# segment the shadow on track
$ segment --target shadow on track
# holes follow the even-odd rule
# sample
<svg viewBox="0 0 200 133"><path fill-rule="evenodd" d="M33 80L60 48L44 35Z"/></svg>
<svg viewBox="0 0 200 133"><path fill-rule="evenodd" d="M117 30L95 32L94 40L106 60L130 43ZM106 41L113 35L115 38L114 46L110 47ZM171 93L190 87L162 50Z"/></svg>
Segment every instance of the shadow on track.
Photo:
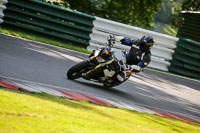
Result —
<svg viewBox="0 0 200 133"><path fill-rule="evenodd" d="M128 99L132 101L132 100L136 100L135 97L132 97L134 96L125 91L114 88L116 87L109 88L105 87L99 83L87 81L73 80L71 81L81 84L85 86L87 86L94 89L105 92L108 94L112 94L110 95L113 96L114 94L114 97L118 99L122 99L122 101L125 96L127 100ZM109 97L111 98L113 97L111 97Z"/></svg>

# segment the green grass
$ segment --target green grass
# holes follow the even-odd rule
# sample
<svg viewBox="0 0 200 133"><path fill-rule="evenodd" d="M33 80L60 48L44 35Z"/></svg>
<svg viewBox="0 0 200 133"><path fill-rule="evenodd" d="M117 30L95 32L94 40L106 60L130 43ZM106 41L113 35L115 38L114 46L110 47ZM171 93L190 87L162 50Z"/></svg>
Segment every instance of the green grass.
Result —
<svg viewBox="0 0 200 133"><path fill-rule="evenodd" d="M79 101L71 100L64 98L51 96L46 94L28 93L0 88L0 133L181 133L200 133L200 125L198 124L172 119L161 117L156 115L146 114L128 110L102 106L97 105Z"/></svg>
<svg viewBox="0 0 200 133"><path fill-rule="evenodd" d="M91 52L87 50L87 49L72 45L59 42L45 38L40 37L32 35L29 35L25 33L13 31L4 29L0 29L0 33L2 33L15 36L18 37L25 38L31 40L45 43L50 44L52 45L61 47L77 51L90 54Z"/></svg>
<svg viewBox="0 0 200 133"><path fill-rule="evenodd" d="M172 36L176 37L177 35L177 33L178 29L173 26L166 24L163 26L163 29L165 32L167 34L171 36Z"/></svg>

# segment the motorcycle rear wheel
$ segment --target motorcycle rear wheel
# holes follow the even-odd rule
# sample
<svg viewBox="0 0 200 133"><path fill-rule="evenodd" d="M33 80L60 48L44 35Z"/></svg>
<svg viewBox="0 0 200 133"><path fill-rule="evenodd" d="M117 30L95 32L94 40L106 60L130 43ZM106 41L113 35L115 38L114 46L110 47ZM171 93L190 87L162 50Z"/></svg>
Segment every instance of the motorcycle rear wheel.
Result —
<svg viewBox="0 0 200 133"><path fill-rule="evenodd" d="M66 76L69 77L67 78L71 80L76 79L81 77L81 72L79 72L85 68L89 67L90 65L88 61L86 60L81 62L77 64L76 64L69 69Z"/></svg>

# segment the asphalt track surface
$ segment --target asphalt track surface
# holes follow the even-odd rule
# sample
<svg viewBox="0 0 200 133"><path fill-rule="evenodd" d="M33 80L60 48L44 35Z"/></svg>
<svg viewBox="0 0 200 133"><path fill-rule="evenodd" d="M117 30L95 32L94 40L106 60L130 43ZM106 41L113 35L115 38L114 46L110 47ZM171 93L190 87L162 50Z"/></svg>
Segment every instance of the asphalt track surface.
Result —
<svg viewBox="0 0 200 133"><path fill-rule="evenodd" d="M0 77L6 78L10 78L44 84L55 86L86 93L92 95L101 97L114 99L128 104L133 104L145 107L156 109L162 111L166 111L178 114L190 118L200 121L200 83L199 81L160 72L147 69L140 73L131 77L128 81L124 83L119 86L109 89L102 86L102 84L96 83L82 79L74 80L68 80L66 77L66 73L69 68L76 63L87 58L88 55L78 52L57 47L28 40L14 37L2 34L0 34Z"/></svg>

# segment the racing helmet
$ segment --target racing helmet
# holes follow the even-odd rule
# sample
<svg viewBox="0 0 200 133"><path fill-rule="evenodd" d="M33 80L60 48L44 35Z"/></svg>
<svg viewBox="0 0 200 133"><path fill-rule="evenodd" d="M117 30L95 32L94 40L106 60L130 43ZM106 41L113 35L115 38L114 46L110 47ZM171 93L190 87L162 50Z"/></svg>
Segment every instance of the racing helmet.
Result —
<svg viewBox="0 0 200 133"><path fill-rule="evenodd" d="M144 35L141 39L141 43L139 47L142 52L144 52L151 51L149 50L153 47L154 41L153 37L148 35Z"/></svg>

